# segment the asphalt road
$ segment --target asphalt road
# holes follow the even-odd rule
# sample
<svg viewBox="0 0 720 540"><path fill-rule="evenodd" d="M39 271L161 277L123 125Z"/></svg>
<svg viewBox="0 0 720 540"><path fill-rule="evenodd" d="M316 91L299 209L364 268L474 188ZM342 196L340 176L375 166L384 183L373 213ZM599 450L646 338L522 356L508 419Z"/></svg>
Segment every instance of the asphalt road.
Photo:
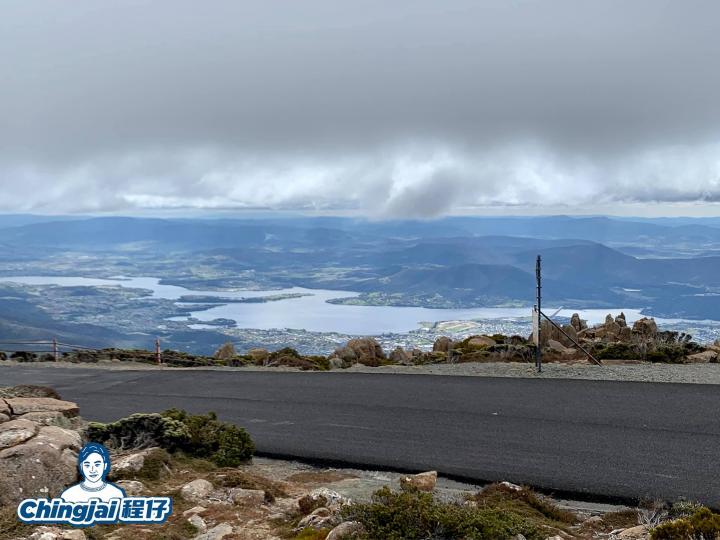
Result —
<svg viewBox="0 0 720 540"><path fill-rule="evenodd" d="M454 477L483 481L506 480L574 496L587 495L624 499L677 499L684 496L720 508L720 387L712 385L633 383L601 381L365 374L214 371L116 371L15 366L0 368L0 386L24 383L53 386L64 398L80 403L83 418L107 422L135 412L153 412L176 406L194 412L216 411L221 418L247 428L261 453L403 470L436 470Z"/></svg>

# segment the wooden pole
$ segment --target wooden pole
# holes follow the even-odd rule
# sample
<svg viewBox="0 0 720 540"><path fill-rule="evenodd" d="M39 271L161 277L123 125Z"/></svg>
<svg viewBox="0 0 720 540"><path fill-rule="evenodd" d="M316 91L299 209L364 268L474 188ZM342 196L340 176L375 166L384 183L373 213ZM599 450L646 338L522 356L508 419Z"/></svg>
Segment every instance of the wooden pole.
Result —
<svg viewBox="0 0 720 540"><path fill-rule="evenodd" d="M541 298L541 256L538 254L536 261L536 293L537 321L538 324L537 329L536 361L536 366L538 373L542 372L542 359L541 342L542 338L541 333L541 319L540 314L542 313Z"/></svg>

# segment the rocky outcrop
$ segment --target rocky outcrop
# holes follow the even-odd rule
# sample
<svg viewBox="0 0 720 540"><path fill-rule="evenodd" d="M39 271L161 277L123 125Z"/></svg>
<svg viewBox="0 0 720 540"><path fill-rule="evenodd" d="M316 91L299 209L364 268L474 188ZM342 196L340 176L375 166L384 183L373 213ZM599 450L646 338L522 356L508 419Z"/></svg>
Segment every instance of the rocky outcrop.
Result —
<svg viewBox="0 0 720 540"><path fill-rule="evenodd" d="M468 346L473 347L490 347L495 345L498 343L489 336L479 335L477 336L472 336L463 342Z"/></svg>
<svg viewBox="0 0 720 540"><path fill-rule="evenodd" d="M432 350L435 352L442 352L446 353L453 348L453 343L450 338L445 336L441 336L435 340Z"/></svg>
<svg viewBox="0 0 720 540"><path fill-rule="evenodd" d="M54 412L58 412L67 417L76 417L79 413L79 408L77 404L52 398L38 397L27 398L25 397L17 397L15 398L6 398L5 402L15 415L19 416L28 413L43 412L41 413Z"/></svg>
<svg viewBox="0 0 720 540"><path fill-rule="evenodd" d="M412 354L406 351L401 347L396 347L391 353L389 357L390 361L393 363L401 365L413 365L413 358Z"/></svg>
<svg viewBox="0 0 720 540"><path fill-rule="evenodd" d="M387 358L380 344L373 338L369 337L352 339L343 347L339 348L333 353L332 358L338 358L341 360L343 367L348 367L357 363L372 367L376 367L382 364Z"/></svg>
<svg viewBox="0 0 720 540"><path fill-rule="evenodd" d="M632 332L643 338L643 339L650 340L654 339L658 335L658 330L657 325L653 318L648 318L644 317L636 321L633 325Z"/></svg>
<svg viewBox="0 0 720 540"><path fill-rule="evenodd" d="M571 317L570 324L575 330L577 332L587 329L587 321L581 319L578 313L573 313Z"/></svg>
<svg viewBox="0 0 720 540"><path fill-rule="evenodd" d="M39 430L39 425L31 421L20 419L10 420L0 425L0 450L6 448L18 445L28 440L36 435Z"/></svg>
<svg viewBox="0 0 720 540"><path fill-rule="evenodd" d="M78 431L52 424L52 419L63 419L65 424L71 424L78 414L78 405L50 397L26 397L21 388L0 389L0 394L11 397L0 398L0 506L16 504L22 498L56 496L77 478L76 459L82 441ZM26 387L29 395L37 395L32 387Z"/></svg>

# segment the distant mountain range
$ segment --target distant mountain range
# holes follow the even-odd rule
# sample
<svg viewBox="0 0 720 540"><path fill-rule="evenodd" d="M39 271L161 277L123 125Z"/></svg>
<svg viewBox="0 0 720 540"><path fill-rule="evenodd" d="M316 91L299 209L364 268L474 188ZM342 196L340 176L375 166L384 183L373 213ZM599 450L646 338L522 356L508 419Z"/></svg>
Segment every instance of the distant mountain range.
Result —
<svg viewBox="0 0 720 540"><path fill-rule="evenodd" d="M0 216L0 274L18 273L17 261L24 261L23 272L40 272L44 261L70 253L84 254L96 261L115 256L115 267L136 275L161 275L171 283L237 284L232 276L248 276L276 286L298 286L356 291L382 299L394 294L394 302L402 305L451 306L463 307L509 303L533 303L535 256L542 255L546 301L579 307L641 307L656 315L720 319L720 219L625 219L602 217L452 217L438 220L376 222L350 218L214 219L165 219L116 217L44 220L36 216ZM166 261L162 268L152 261L157 253ZM82 274L80 266L63 272ZM167 267L173 267L173 275L165 275Z"/></svg>

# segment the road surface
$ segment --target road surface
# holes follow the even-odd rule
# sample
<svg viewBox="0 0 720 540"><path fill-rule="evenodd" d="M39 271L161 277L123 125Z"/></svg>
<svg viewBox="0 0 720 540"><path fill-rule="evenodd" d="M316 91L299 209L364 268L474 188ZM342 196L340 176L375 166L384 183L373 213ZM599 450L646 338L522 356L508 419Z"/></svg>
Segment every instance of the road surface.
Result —
<svg viewBox="0 0 720 540"><path fill-rule="evenodd" d="M720 389L717 385L643 383L599 381L368 374L218 371L115 371L95 369L56 369L33 366L7 366L0 368L0 386L24 383L48 385L57 389L64 398L79 403L84 418L107 422L135 412L153 412L176 406L194 412L216 411L220 418L247 427L260 453L401 470L436 470L453 477L479 481L508 480L571 496L598 496L621 499L677 499L684 496L720 508Z"/></svg>

